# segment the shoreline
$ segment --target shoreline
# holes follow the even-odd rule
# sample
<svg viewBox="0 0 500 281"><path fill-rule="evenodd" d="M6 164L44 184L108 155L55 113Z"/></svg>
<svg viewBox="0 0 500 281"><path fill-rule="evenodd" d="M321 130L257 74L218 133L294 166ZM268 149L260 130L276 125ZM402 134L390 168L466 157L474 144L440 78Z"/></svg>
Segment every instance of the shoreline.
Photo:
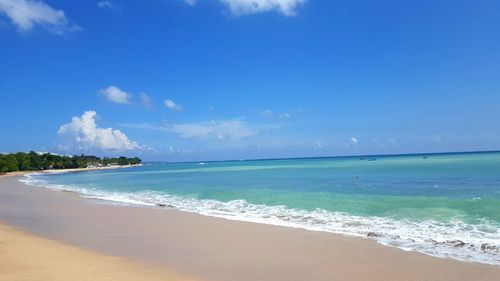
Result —
<svg viewBox="0 0 500 281"><path fill-rule="evenodd" d="M135 167L139 167L143 165L144 164L135 164L133 165L114 165L98 167L82 168L55 169L46 170L28 171L24 171L8 172L4 174L0 174L0 179L3 178L10 177L23 176L33 174L53 174L57 173L78 172L83 172L92 171L105 170L125 168Z"/></svg>
<svg viewBox="0 0 500 281"><path fill-rule="evenodd" d="M316 214L305 214L296 212L288 215L287 210L275 211L269 206L256 205L262 213L262 207L267 208L264 212L272 215L268 217L280 217L283 213L289 220L268 220L251 212L253 206L240 209L233 209L231 204L222 206L217 203L211 206L210 200L186 199L181 197L171 196L163 197L157 194L146 194L130 197L104 193L94 193L68 187L54 186L42 183L35 183L28 180L20 180L25 184L49 189L53 191L70 193L87 200L92 200L107 204L140 207L158 207L210 217L233 221L238 221L313 231L345 236L352 238L369 240L387 247L393 247L405 251L412 251L443 259L451 259L460 261L500 266L500 258L494 251L498 249L496 242L482 241L482 244L473 244L466 239L452 237L447 240L435 238L433 233L427 233L428 240L423 241L405 237L401 238L399 233L384 236L375 226L389 224L393 222L377 218L369 218L369 223L361 217L354 216L348 217L336 217L337 221L329 220L338 227L330 228L306 224L290 219L295 217L302 218L309 215L313 216ZM373 225L367 230L356 231L349 228L349 224L357 224ZM419 231L419 227L415 225L399 224L399 229L406 227L407 230ZM444 230L437 225L433 229L438 232ZM328 221L328 217L321 217L320 215L312 219L324 219ZM210 212L213 208L217 212ZM490 247L484 251L483 247ZM223 209L222 213L217 211ZM244 215L240 215L240 210Z"/></svg>
<svg viewBox="0 0 500 281"><path fill-rule="evenodd" d="M0 178L0 222L19 227L31 233L89 250L139 260L146 263L174 269L184 274L207 280L352 280L491 280L500 275L500 266L485 265L431 257L417 252L405 252L396 248L379 245L374 241L335 234L229 220L162 208L145 208L129 206L114 206L48 189L28 186L18 181L19 177Z"/></svg>

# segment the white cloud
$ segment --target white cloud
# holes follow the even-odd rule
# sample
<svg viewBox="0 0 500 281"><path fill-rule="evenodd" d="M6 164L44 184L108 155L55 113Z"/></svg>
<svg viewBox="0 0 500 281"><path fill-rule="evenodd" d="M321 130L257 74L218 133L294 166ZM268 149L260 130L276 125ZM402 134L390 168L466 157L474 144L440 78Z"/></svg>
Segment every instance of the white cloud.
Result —
<svg viewBox="0 0 500 281"><path fill-rule="evenodd" d="M174 102L173 100L169 99L165 99L164 102L165 106L169 109L175 111L182 111L183 107L179 105Z"/></svg>
<svg viewBox="0 0 500 281"><path fill-rule="evenodd" d="M149 96L145 93L144 92L140 92L139 95L140 102L144 107L148 109L152 109L153 107L153 102L150 96Z"/></svg>
<svg viewBox="0 0 500 281"><path fill-rule="evenodd" d="M307 0L219 0L223 3L228 7L232 14L237 15L242 15L253 14L272 11L276 10L277 11L287 16L292 16L296 14L297 7L305 3Z"/></svg>
<svg viewBox="0 0 500 281"><path fill-rule="evenodd" d="M150 110L154 108L152 98L144 92L140 92L135 96L138 96L134 98L134 94L127 92L116 86L111 85L106 88L100 89L98 93L111 102L122 104L131 104L138 105Z"/></svg>
<svg viewBox="0 0 500 281"><path fill-rule="evenodd" d="M433 140L438 143L441 143L442 141L442 139L440 135L438 134L437 134L433 136Z"/></svg>
<svg viewBox="0 0 500 281"><path fill-rule="evenodd" d="M263 124L249 123L239 119L228 119L230 120L215 121L213 120L209 121L186 123L169 123L158 125L148 123L128 124L119 124L122 126L130 128L134 128L152 130L159 130L175 134L182 138L189 139L203 139L207 140L211 139L226 140L233 140L244 139L256 136L263 132L267 132L270 130L279 128L281 126L274 124Z"/></svg>
<svg viewBox="0 0 500 281"><path fill-rule="evenodd" d="M341 146L345 148L349 148L357 145L358 143L358 139L354 137L351 137L349 140L349 142L343 142L342 141ZM376 140L375 141L376 143Z"/></svg>
<svg viewBox="0 0 500 281"><path fill-rule="evenodd" d="M196 4L197 0L184 0L185 2L186 3L191 6L194 6Z"/></svg>
<svg viewBox="0 0 500 281"><path fill-rule="evenodd" d="M114 150L118 150L118 151L139 149L142 148L137 142L131 140L123 133L119 129L105 128L98 128L96 122L96 111L87 111L80 117L73 117L71 122L63 125L58 130L58 134L61 136L68 136L71 144L73 145L61 145L61 147L73 147L75 146L80 149L91 149Z"/></svg>
<svg viewBox="0 0 500 281"><path fill-rule="evenodd" d="M169 146L168 149L168 153L173 154L190 154L194 152L193 150L188 149L184 149L176 148L172 146Z"/></svg>
<svg viewBox="0 0 500 281"><path fill-rule="evenodd" d="M274 113L271 110L267 109L268 110L264 110L260 113L262 117L266 118L271 117L272 117Z"/></svg>
<svg viewBox="0 0 500 281"><path fill-rule="evenodd" d="M289 119L291 118L291 114L289 113L281 113L279 117L283 119Z"/></svg>
<svg viewBox="0 0 500 281"><path fill-rule="evenodd" d="M112 85L104 89L99 90L100 95L101 94L109 101L122 104L129 104L131 99L132 95L126 92L115 86Z"/></svg>
<svg viewBox="0 0 500 281"><path fill-rule="evenodd" d="M105 8L110 9L116 9L116 5L113 3L109 1L101 1L97 3L97 6L100 8L107 9Z"/></svg>
<svg viewBox="0 0 500 281"><path fill-rule="evenodd" d="M229 11L234 15L238 16L252 14L274 11L281 13L286 16L294 16L296 13L296 9L307 2L307 0L218 0L223 4L228 7ZM196 4L197 0L184 0L188 5L193 6Z"/></svg>
<svg viewBox="0 0 500 281"><path fill-rule="evenodd" d="M272 111L272 110L267 109L260 112L261 117L266 118L274 118L285 119L289 119L293 116L291 114L286 112L284 113L279 113L279 114Z"/></svg>
<svg viewBox="0 0 500 281"><path fill-rule="evenodd" d="M398 145L398 140L397 142L396 138L390 138L386 140L382 140L372 139L371 142L375 145L382 147L394 146Z"/></svg>
<svg viewBox="0 0 500 281"><path fill-rule="evenodd" d="M17 26L18 30L24 32L30 31L35 25L41 25L56 33L60 34L71 31L76 31L80 29L79 27L70 24L63 10L57 10L46 4L42 1L34 0L0 0L0 13L2 13L9 17L13 24Z"/></svg>
<svg viewBox="0 0 500 281"><path fill-rule="evenodd" d="M209 138L224 139L240 139L254 136L258 134L258 130L252 128L242 121L237 119L221 121L215 121L195 123L173 124L166 125L164 129L169 132L176 134L184 138L196 138L205 139Z"/></svg>
<svg viewBox="0 0 500 281"><path fill-rule="evenodd" d="M323 144L318 140L316 140L315 143L316 147L314 148L318 149L322 149L323 148Z"/></svg>

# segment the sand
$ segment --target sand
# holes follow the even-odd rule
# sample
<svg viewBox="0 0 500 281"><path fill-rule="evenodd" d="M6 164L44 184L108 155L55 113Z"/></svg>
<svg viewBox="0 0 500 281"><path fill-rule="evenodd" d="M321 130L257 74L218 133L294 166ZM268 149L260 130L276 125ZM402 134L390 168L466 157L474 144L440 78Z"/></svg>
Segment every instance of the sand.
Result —
<svg viewBox="0 0 500 281"><path fill-rule="evenodd" d="M227 220L164 208L123 206L95 200L84 199L68 193L52 191L44 188L30 187L18 182L19 177L0 178L0 222L14 226L39 236L103 254L122 257L169 270L201 280L219 280L223 281L244 280L338 280L382 280L386 281L395 280L441 280L465 281L476 280L500 280L500 266L495 266L437 258L414 252L406 252L395 248L382 246L370 240L283 227Z"/></svg>
<svg viewBox="0 0 500 281"><path fill-rule="evenodd" d="M0 281L56 281L79 280L135 281L148 280L156 281L165 280L190 280L177 274L147 265L121 258L97 253L34 236L8 226L0 225Z"/></svg>
<svg viewBox="0 0 500 281"><path fill-rule="evenodd" d="M44 170L32 171L23 171L9 172L1 174L0 175L0 180L1 178L12 177L17 177L35 173L50 174L54 173L77 172L81 172L101 170L115 169L135 167L139 167L143 165L141 164L136 164L132 165L112 165L99 167L79 168L57 169Z"/></svg>

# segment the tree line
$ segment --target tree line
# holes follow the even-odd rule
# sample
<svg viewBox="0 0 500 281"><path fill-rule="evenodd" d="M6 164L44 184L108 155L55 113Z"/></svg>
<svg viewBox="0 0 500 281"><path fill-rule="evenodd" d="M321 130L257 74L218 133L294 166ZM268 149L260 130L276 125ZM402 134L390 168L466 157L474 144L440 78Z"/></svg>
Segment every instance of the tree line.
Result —
<svg viewBox="0 0 500 281"><path fill-rule="evenodd" d="M39 153L32 151L28 153L22 152L6 154L0 154L0 173L19 171L32 171L54 169L85 168L92 166L124 165L132 165L139 164L143 161L137 157L132 158L122 157L116 157L112 158L106 157L102 158L91 155L84 155L64 156L48 153L39 154Z"/></svg>

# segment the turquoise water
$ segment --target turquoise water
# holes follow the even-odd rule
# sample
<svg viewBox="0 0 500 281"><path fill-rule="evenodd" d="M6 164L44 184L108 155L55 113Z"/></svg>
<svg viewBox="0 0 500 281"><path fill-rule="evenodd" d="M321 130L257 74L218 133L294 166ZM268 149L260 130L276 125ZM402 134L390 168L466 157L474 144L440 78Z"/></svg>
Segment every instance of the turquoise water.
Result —
<svg viewBox="0 0 500 281"><path fill-rule="evenodd" d="M133 204L154 205L162 202L173 208L213 216L346 234L374 239L383 244L443 257L500 265L500 153L483 153L386 156L365 158L355 157L190 163L148 163L141 167L80 173L67 173L29 176L26 182L51 188L77 191L87 196Z"/></svg>

